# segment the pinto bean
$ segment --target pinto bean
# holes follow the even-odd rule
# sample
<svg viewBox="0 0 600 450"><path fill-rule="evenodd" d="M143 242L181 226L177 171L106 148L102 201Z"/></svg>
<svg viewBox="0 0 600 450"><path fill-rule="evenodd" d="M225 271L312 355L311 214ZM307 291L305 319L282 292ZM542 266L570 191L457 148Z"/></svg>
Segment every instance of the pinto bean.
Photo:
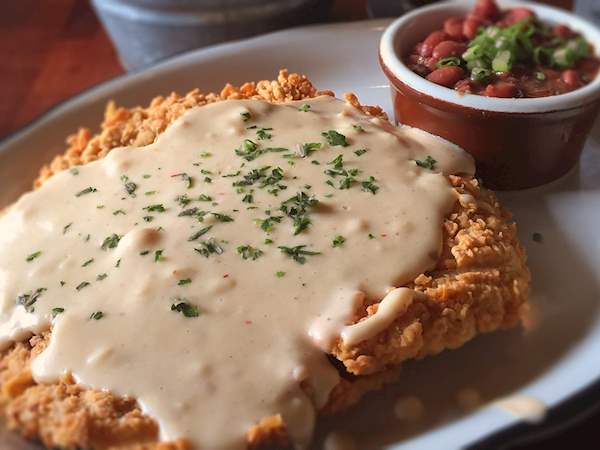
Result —
<svg viewBox="0 0 600 450"><path fill-rule="evenodd" d="M434 49L432 54L433 58L438 59L454 56L459 56L463 54L466 49L466 45L458 42L447 40L439 43Z"/></svg>
<svg viewBox="0 0 600 450"><path fill-rule="evenodd" d="M460 17L449 17L444 23L444 30L452 39L457 40L463 39L464 35L463 34L463 25L464 19Z"/></svg>
<svg viewBox="0 0 600 450"><path fill-rule="evenodd" d="M582 85L581 80L577 71L570 69L567 70L563 71L561 75L561 80L571 88L576 88Z"/></svg>
<svg viewBox="0 0 600 450"><path fill-rule="evenodd" d="M428 80L434 83L444 86L452 88L456 83L464 77L464 73L463 69L457 66L445 66L437 69L431 72L427 77Z"/></svg>
<svg viewBox="0 0 600 450"><path fill-rule="evenodd" d="M494 0L478 0L475 5L473 10L472 15L484 20L495 20L500 15L500 11L497 5Z"/></svg>
<svg viewBox="0 0 600 450"><path fill-rule="evenodd" d="M534 17L536 15L530 9L521 7L516 7L518 8L513 8L509 10L504 16L501 22L505 25L509 26L515 24L520 21L525 19Z"/></svg>
<svg viewBox="0 0 600 450"><path fill-rule="evenodd" d="M506 82L496 82L498 83L487 85L484 92L486 96L490 97L509 98L516 97L518 93L518 89L516 85L512 83Z"/></svg>
<svg viewBox="0 0 600 450"><path fill-rule="evenodd" d="M475 17L470 16L464 21L463 26L463 34L469 39L474 39L477 34L479 27L483 25L483 22L479 19Z"/></svg>

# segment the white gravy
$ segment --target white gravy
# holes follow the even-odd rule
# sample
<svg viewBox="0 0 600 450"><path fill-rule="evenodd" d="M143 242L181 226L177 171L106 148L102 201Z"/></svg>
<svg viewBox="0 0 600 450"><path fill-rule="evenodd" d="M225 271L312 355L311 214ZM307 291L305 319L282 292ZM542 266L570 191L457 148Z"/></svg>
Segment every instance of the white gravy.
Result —
<svg viewBox="0 0 600 450"><path fill-rule="evenodd" d="M307 101L276 105L254 100L225 101L190 110L148 147L116 149L103 159L56 175L36 191L24 195L0 217L0 342L3 346L51 328L50 346L32 363L37 382L50 382L69 372L83 385L137 398L144 412L157 420L163 441L186 436L198 449L245 449L245 433L263 417L281 413L299 447L310 441L317 409L324 405L340 377L324 355L364 301L383 298L392 286L401 286L434 265L440 250L443 219L458 199L444 174L473 172L471 159L422 133L396 129L328 96ZM365 321L351 343L373 336L402 312L412 297L400 289L401 296ZM306 215L288 202L287 212L295 218L300 231L296 236L294 221L280 208L283 202L303 191ZM248 161L236 153L245 139L251 139L259 150L273 148ZM346 176L326 174L325 170L350 171L358 169L347 189L338 189ZM253 185L239 186L251 170L270 166ZM414 160L426 161L429 155L436 161L432 170L417 165ZM308 157L300 157L304 143L320 143L307 151ZM341 138L328 130L344 135L348 146L335 145ZM245 151L257 153L247 141ZM336 166L334 160L340 154L344 161ZM313 392L309 398L301 383ZM310 205L312 195L319 203Z"/></svg>

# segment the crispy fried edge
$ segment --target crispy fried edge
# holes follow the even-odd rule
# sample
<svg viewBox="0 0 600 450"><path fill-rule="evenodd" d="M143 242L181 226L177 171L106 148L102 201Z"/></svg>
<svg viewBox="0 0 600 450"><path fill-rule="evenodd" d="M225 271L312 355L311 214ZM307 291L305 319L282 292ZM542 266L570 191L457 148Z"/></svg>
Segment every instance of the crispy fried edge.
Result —
<svg viewBox="0 0 600 450"><path fill-rule="evenodd" d="M479 333L515 325L527 297L529 279L524 252L516 238L516 227L509 222L510 216L498 204L494 195L480 187L476 180L451 176L451 182L458 192L472 194L476 201L467 206L458 204L444 224L444 251L436 270L420 276L409 286L422 294L417 302L385 332L350 349L338 342L333 352L349 373L333 391L323 412L336 412L358 401L363 394L397 378L399 362L409 358L418 358L461 345ZM144 417L133 399L116 398L105 392L81 389L68 377L53 385L35 385L29 368L31 359L44 348L46 337L33 337L31 342L15 344L0 360L0 407L5 410L9 426L19 429L25 437L41 439L47 446L108 448L116 450L183 450L189 447L184 440L172 443L156 443L158 431L154 420ZM190 108L228 99L257 99L282 102L333 94L329 91L318 92L306 77L282 70L275 81L248 82L237 88L229 84L219 93L203 94L197 89L183 96L174 94L153 99L148 108L119 108L112 102L108 104L100 133L95 135L83 127L67 139L68 149L42 168L33 186L38 187L57 172L102 158L117 146L147 146L174 121ZM280 415L264 419L248 432L248 449L289 448L291 443ZM346 94L346 101L370 116L388 119L381 108L361 105L354 94ZM68 410L58 412L68 423L56 425L51 408L58 397ZM371 303L358 312L355 321L364 320L377 311L377 303ZM115 429L127 438L114 446L111 440ZM100 401L110 416L106 418L93 406ZM46 389L56 389L52 392L35 392ZM44 423L44 414L48 414L49 423ZM491 288L483 293L482 286Z"/></svg>

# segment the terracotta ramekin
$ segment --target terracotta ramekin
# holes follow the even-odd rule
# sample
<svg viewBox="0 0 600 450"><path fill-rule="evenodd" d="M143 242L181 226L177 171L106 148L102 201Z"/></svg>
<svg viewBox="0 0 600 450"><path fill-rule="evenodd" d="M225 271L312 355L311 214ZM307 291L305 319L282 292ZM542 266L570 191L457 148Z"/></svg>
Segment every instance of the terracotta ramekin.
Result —
<svg viewBox="0 0 600 450"><path fill-rule="evenodd" d="M464 15L473 7L473 1L443 2L417 10L394 21L384 33L381 39L379 53L380 64L390 82L396 122L423 129L457 144L473 155L476 160L478 174L488 187L501 190L529 188L555 180L570 170L578 161L584 144L600 108L600 76L586 86L565 94L543 98L521 99L493 98L470 94L461 94L454 90L432 83L413 72L403 63L401 58L432 31L441 28L445 19L451 16ZM502 9L518 6L531 8L544 23L553 24L563 23L580 33L591 43L600 46L600 31L593 25L566 11L529 2L498 1Z"/></svg>

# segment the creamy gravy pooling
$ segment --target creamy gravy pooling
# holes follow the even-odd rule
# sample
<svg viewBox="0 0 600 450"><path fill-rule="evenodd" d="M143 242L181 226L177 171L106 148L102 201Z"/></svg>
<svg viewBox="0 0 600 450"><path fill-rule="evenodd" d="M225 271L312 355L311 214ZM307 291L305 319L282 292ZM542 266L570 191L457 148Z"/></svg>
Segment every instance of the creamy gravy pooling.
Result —
<svg viewBox="0 0 600 450"><path fill-rule="evenodd" d="M33 363L34 376L39 382L51 381L70 371L80 384L138 398L143 410L159 422L162 440L187 437L201 449L243 449L247 430L263 418L280 412L299 445L309 442L317 408L324 405L339 376L322 352L349 322L357 302L379 298L433 266L441 248L441 223L458 198L443 173L472 172L471 159L413 130L398 130L328 96L309 101L275 105L258 101L226 101L190 110L152 144L142 149L116 149L104 159L55 176L37 191L26 194L0 218L0 337L4 345L52 327L50 345ZM413 160L425 161L428 155L436 160L434 171L418 166ZM283 212L281 203L298 194L299 205L287 202Z"/></svg>

